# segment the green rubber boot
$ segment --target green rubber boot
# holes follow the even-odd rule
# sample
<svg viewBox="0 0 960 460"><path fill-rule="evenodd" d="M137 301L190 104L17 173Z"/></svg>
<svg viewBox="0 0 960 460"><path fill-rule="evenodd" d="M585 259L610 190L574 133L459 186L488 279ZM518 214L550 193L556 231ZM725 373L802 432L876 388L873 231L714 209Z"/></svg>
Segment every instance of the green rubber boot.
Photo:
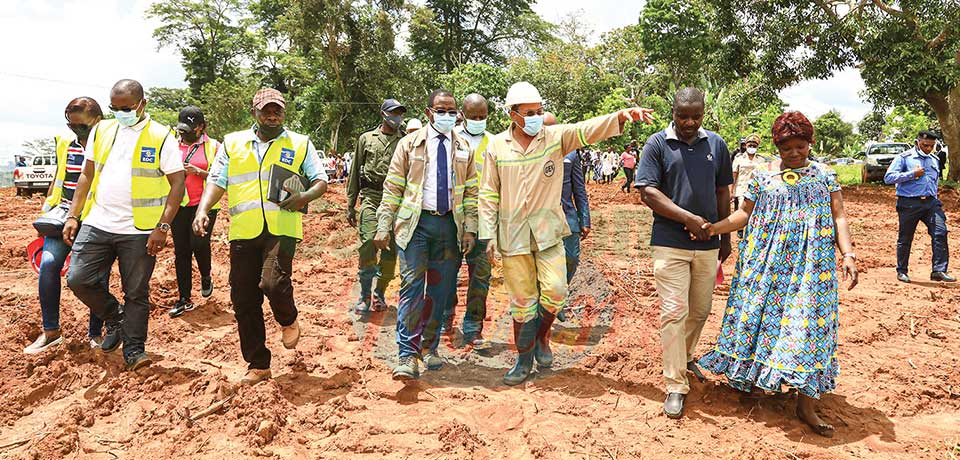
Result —
<svg viewBox="0 0 960 460"><path fill-rule="evenodd" d="M513 329L514 339L517 347L518 357L514 366L505 375L503 379L505 385L514 386L523 383L529 376L532 370L534 359L534 351L537 333L540 321L539 317L524 323L513 322Z"/></svg>
<svg viewBox="0 0 960 460"><path fill-rule="evenodd" d="M552 367L554 359L552 351L550 347L550 340L552 325L557 316L552 314L540 307L540 314L541 316L536 338L536 343L534 353L535 359L539 367L548 368Z"/></svg>

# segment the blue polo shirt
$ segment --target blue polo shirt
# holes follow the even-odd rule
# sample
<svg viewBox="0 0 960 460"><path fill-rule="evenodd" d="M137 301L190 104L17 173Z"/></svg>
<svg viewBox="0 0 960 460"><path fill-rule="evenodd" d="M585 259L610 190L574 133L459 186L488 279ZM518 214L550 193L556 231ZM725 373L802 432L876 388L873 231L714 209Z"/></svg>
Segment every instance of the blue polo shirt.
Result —
<svg viewBox="0 0 960 460"><path fill-rule="evenodd" d="M938 192L939 162L934 154L925 154L915 147L901 153L893 160L884 176L885 184L896 184L896 194L900 197L916 197L929 196L936 197ZM913 171L918 166L924 167L925 174L919 178L915 178Z"/></svg>
<svg viewBox="0 0 960 460"><path fill-rule="evenodd" d="M718 134L700 128L696 139L691 145L679 140L672 123L666 129L651 136L646 142L636 173L634 187L655 187L680 207L711 222L716 222L719 218L718 214L716 188L733 184L731 157L726 144ZM654 213L651 240L652 245L691 250L715 249L720 247L720 240L718 236L706 241L693 241L683 224Z"/></svg>

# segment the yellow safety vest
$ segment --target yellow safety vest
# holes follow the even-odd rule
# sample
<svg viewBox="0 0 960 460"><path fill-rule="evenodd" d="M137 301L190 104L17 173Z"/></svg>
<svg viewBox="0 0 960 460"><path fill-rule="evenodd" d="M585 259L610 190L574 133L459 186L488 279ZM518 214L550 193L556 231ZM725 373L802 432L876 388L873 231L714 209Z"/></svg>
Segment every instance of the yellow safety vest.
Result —
<svg viewBox="0 0 960 460"><path fill-rule="evenodd" d="M300 212L283 210L279 205L268 200L269 184L268 180L271 166L275 165L287 169L296 174L300 174L300 168L307 154L309 137L288 131L274 139L260 163L248 131L237 132L226 135L223 144L225 151L229 158L227 184L228 203L230 218L229 240L243 240L256 238L263 232L265 223L270 234L278 236L287 236L301 240L303 235L302 226L302 216Z"/></svg>
<svg viewBox="0 0 960 460"><path fill-rule="evenodd" d="M218 149L218 143L215 139L208 137L208 141L203 144L203 150L207 163L207 170L209 171L213 164L215 158L215 154ZM185 191L183 199L181 203L181 207L187 206L189 202L189 196L185 189ZM219 202L218 202L214 204L212 210L218 210L222 208ZM205 189L206 185L206 178L203 182Z"/></svg>
<svg viewBox="0 0 960 460"><path fill-rule="evenodd" d="M75 135L69 135L65 137L55 136L57 168L52 192L47 198L45 203L47 207L51 209L59 205L62 197L62 188L66 173L66 162L67 152L72 142L76 139Z"/></svg>
<svg viewBox="0 0 960 460"><path fill-rule="evenodd" d="M484 154L486 150L487 146L489 142L489 135L485 133L481 141L475 150L475 160L477 168L476 168L478 175L481 173L484 162Z"/></svg>
<svg viewBox="0 0 960 460"><path fill-rule="evenodd" d="M146 231L154 229L161 218L171 187L160 167L160 155L165 141L176 142L169 134L171 129L150 119L143 129L134 148L131 164L132 172L131 196L135 229ZM113 147L120 124L114 119L101 121L96 125L93 149L95 167L95 171L90 191L81 216L81 220L85 219L96 200L96 194L101 172Z"/></svg>

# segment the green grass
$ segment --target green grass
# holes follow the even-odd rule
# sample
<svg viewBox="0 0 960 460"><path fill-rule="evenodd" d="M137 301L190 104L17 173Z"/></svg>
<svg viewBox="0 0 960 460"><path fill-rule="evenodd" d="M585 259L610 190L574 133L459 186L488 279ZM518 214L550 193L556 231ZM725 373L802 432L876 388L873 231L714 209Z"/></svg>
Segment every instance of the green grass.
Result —
<svg viewBox="0 0 960 460"><path fill-rule="evenodd" d="M848 165L831 165L830 167L834 169L837 173L839 182L843 185L855 185L861 183L862 171L862 165L856 164L852 164Z"/></svg>

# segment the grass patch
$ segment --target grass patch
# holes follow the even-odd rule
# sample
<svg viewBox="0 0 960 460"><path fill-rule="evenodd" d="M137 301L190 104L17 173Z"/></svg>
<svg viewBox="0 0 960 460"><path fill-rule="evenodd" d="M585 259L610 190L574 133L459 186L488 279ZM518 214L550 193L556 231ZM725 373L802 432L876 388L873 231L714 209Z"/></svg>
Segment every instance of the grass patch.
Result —
<svg viewBox="0 0 960 460"><path fill-rule="evenodd" d="M862 165L854 164L847 165L835 165L829 166L835 170L838 176L838 180L841 185L856 185L861 183L862 175Z"/></svg>

